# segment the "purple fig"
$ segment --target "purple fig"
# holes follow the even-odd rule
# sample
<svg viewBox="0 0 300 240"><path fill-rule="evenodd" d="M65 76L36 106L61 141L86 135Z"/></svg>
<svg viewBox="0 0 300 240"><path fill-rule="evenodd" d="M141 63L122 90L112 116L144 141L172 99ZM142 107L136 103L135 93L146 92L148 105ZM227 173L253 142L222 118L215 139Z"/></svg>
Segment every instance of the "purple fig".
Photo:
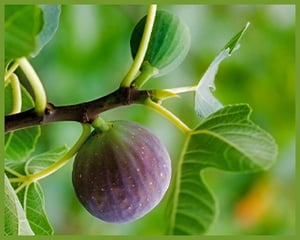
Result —
<svg viewBox="0 0 300 240"><path fill-rule="evenodd" d="M165 147L156 136L144 127L138 124L126 121L113 121L109 130L102 132L95 130L81 147L78 152L74 162L72 177L74 189L79 200L88 211L94 216L105 221L119 223L132 221L142 217L150 211L160 202L168 188L171 176L171 163L169 155Z"/></svg>

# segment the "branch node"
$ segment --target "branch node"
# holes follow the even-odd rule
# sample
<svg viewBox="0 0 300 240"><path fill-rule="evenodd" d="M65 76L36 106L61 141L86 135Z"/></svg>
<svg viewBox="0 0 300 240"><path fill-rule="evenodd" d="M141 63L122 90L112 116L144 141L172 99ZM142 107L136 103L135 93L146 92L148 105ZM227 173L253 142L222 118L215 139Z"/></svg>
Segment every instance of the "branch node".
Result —
<svg viewBox="0 0 300 240"><path fill-rule="evenodd" d="M52 103L47 102L45 110L45 115L50 115L54 113L55 107Z"/></svg>

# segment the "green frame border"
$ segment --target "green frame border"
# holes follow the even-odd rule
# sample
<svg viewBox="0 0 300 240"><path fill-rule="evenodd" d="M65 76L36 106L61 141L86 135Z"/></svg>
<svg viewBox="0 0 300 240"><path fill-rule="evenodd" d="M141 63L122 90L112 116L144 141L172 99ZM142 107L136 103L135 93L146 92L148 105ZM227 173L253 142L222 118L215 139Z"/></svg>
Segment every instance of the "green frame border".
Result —
<svg viewBox="0 0 300 240"><path fill-rule="evenodd" d="M173 0L161 0L156 3L171 4L221 4L225 5L236 4L258 4L256 5L265 4L290 4L295 5L296 9L296 65L296 89L295 87L296 102L296 160L298 160L298 149L300 149L300 144L297 140L300 134L299 124L300 122L300 109L298 106L300 99L300 95L296 95L300 88L300 8L300 1L296 0L254 0L250 1L232 0L210 0L212 1L204 0L193 1ZM103 236L66 236L68 235L60 236L45 236L47 237L35 236L30 238L41 239L48 239L52 238L63 239L100 239L98 238L111 239L119 238L126 239L152 239L229 239L233 240L254 239L261 239L265 240L274 239L299 239L299 235L300 222L298 219L300 215L300 207L296 206L296 234L289 236L268 235L264 236L242 235L244 236L164 236ZM7 4L52 4L56 3L71 4L137 4L149 4L154 2L147 0L137 1L129 0L125 1L107 0L91 0L87 1L73 0L63 0L59 1L55 0L33 1L9 0L5 0L0 3L0 29L0 52L4 53L4 41L3 37L4 27L4 5ZM4 110L2 106L4 106L4 87L1 81L0 88L0 113L1 117L0 122L1 129L0 146L0 156L4 156ZM0 201L0 226L1 238L4 231L3 227L4 225L3 201ZM0 187L2 200L4 195L4 179L0 178L1 185ZM296 191L296 203L300 204L300 187ZM299 172L299 164L296 164L296 180L299 185L300 181L298 174ZM3 237L3 239L17 239L28 238L24 236L18 237ZM0 65L4 66L4 58L2 54L0 58ZM1 66L0 72L1 76L4 77L4 70ZM1 164L0 169L2 173L4 170L4 164Z"/></svg>

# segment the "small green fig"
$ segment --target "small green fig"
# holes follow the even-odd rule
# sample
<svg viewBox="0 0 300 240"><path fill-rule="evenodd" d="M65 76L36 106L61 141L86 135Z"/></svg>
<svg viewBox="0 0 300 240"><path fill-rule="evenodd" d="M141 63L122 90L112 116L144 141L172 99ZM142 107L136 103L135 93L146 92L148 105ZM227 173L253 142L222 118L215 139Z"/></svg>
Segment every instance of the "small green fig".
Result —
<svg viewBox="0 0 300 240"><path fill-rule="evenodd" d="M114 121L110 123L111 127L106 131L100 132L96 130L92 132L86 141L79 150L75 158L73 167L72 178L73 185L77 196L79 200L88 211L94 216L105 221L110 222L121 223L135 220L143 216L153 209L162 199L169 186L171 175L171 162L167 150L157 137L144 127L138 124L126 121Z"/></svg>
<svg viewBox="0 0 300 240"><path fill-rule="evenodd" d="M175 15L165 11L156 11L156 14L154 24L152 31L150 40L144 60L144 62L148 62L151 66L157 69L159 73L155 77L160 76L165 74L176 68L184 59L189 51L190 45L190 34L188 29L186 25L182 22L180 18ZM138 50L143 33L147 15L138 22L134 29L132 33L130 42L132 57L135 58Z"/></svg>

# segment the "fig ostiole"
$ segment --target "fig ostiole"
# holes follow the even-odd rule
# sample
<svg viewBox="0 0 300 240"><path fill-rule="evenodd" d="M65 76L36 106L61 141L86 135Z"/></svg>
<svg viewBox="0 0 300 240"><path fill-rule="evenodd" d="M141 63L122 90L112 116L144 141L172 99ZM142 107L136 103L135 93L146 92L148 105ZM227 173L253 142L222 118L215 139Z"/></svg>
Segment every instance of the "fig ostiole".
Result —
<svg viewBox="0 0 300 240"><path fill-rule="evenodd" d="M79 150L74 161L72 176L72 181L75 191L77 197L83 206L94 216L106 222L121 223L133 221L142 217L149 212L160 202L167 190L170 182L171 174L171 161L167 150L158 138L146 128L136 123L125 121L112 121L108 130L101 132L94 130Z"/></svg>

